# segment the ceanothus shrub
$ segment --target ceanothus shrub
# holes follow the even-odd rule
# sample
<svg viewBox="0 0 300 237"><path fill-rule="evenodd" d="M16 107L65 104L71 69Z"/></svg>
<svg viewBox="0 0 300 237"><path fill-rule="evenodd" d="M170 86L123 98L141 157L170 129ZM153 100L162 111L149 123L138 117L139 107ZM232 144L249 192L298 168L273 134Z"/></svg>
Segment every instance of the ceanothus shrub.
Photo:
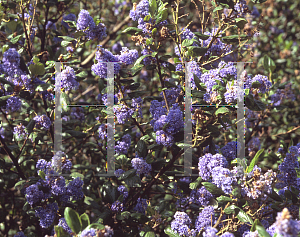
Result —
<svg viewBox="0 0 300 237"><path fill-rule="evenodd" d="M248 46L244 44L253 39L259 41L257 34L260 20L260 1L237 0L201 2L177 1L171 4L166 0L114 1L87 2L75 1L18 2L8 1L0 5L2 21L1 29L2 59L0 66L0 98L1 184L4 193L1 198L0 231L5 236L76 236L85 237L108 236L201 236L205 237L262 236L296 236L300 235L299 208L300 179L299 170L300 142L295 133L297 124L289 119L300 116L290 109L297 104L298 97L293 82L281 83L278 77L277 64L283 62L262 54L259 61L264 70L251 74L249 69L239 70L235 63L246 59ZM237 131L236 111L241 89L244 94L245 118L245 146L235 138ZM114 63L113 107L108 110L108 63ZM270 143L266 138L276 140L276 136L294 134L289 145L282 142L271 152L267 149ZM185 120L188 109L192 116L192 142L185 145ZM283 122L289 128L276 134L268 131L282 120L275 114L282 110L286 113ZM186 108L186 75L188 71L192 97L192 108ZM187 145L192 145L192 163L187 167L185 154ZM110 158L108 151L113 138L114 142L115 156ZM106 121L113 111L115 118L114 126ZM108 129L115 129L114 138L109 137ZM191 168L192 176L185 175L187 168ZM57 144L60 134L62 138L59 149ZM240 156L241 149L245 149L245 157ZM59 107L56 103L58 97L62 103ZM107 164L113 158L113 167ZM55 62L60 62L60 72ZM190 71L186 66L190 61Z"/></svg>

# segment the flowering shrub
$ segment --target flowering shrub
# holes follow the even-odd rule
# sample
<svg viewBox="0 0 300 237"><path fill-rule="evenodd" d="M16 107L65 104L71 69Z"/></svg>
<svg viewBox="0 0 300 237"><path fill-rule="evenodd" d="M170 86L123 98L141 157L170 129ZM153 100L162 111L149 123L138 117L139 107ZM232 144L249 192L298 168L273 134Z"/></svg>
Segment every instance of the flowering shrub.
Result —
<svg viewBox="0 0 300 237"><path fill-rule="evenodd" d="M288 1L243 0L183 1L150 0L132 1L94 1L66 0L28 1L4 1L0 3L2 52L0 67L0 110L1 114L0 135L0 174L1 195L0 226L1 236L29 237L38 236L74 237L119 236L223 237L278 236L300 236L299 206L300 181L299 164L300 148L298 119L299 121L299 37L294 33L299 31L299 3ZM187 140L188 112L191 112L191 140ZM112 110L115 116L115 123L108 123ZM113 72L113 92L108 87ZM188 93L191 93L192 107L188 107ZM245 124L238 120L242 110ZM108 151L114 146L114 158ZM286 25L276 25L282 19ZM235 136L244 132L244 138ZM240 68L242 61L246 67Z"/></svg>

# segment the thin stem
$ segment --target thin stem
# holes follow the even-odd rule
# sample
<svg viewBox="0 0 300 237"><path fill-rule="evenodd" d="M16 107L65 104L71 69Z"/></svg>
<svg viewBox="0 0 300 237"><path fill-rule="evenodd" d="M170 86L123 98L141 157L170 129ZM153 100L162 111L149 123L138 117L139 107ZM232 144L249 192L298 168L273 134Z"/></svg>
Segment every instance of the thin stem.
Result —
<svg viewBox="0 0 300 237"><path fill-rule="evenodd" d="M16 167L17 171L18 171L18 175L23 179L26 180L26 178L18 163L18 161L15 156L14 156L9 148L6 144L3 138L0 135L0 140L2 144L4 149L11 159Z"/></svg>

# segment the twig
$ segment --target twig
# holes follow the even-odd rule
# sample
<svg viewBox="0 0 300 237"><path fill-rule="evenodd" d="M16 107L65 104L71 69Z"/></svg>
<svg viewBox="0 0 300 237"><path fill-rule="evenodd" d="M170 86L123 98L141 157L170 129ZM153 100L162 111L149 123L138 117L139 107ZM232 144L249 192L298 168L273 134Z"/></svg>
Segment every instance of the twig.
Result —
<svg viewBox="0 0 300 237"><path fill-rule="evenodd" d="M101 44L103 48L111 39L124 25L128 24L129 20L130 20L130 16L127 16L122 22L118 24L104 40L100 42L100 46ZM97 51L97 49L96 49L80 64L81 67L86 65L91 62L91 61L94 57Z"/></svg>
<svg viewBox="0 0 300 237"><path fill-rule="evenodd" d="M18 161L14 155L13 155L11 151L6 144L3 138L0 135L0 140L4 148L4 149L11 159L16 167L17 171L18 171L18 175L23 179L26 180L26 178L18 163Z"/></svg>
<svg viewBox="0 0 300 237"><path fill-rule="evenodd" d="M180 149L182 150L175 156L173 153L173 157L167 165L163 167L155 177L146 187L143 193L141 195L142 190L141 190L134 195L129 201L128 199L125 205L130 203L131 201L131 205L129 205L129 207L133 206L136 201L140 195L142 197L145 195L149 192L151 188L164 173L172 167L174 162L181 156L184 151L184 149Z"/></svg>
<svg viewBox="0 0 300 237"><path fill-rule="evenodd" d="M273 136L278 136L287 134L292 132L298 129L299 127L300 129L300 126L299 126L297 127L296 127L292 129L287 132L283 133L280 133Z"/></svg>

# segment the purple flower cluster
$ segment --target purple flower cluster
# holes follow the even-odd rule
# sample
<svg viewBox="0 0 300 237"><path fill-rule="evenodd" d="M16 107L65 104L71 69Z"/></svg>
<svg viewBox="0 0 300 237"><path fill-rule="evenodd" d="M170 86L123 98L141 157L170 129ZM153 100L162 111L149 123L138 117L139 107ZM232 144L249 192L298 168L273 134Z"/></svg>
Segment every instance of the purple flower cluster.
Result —
<svg viewBox="0 0 300 237"><path fill-rule="evenodd" d="M147 0L143 0L139 2L139 4L134 3L133 5L133 9L131 10L129 15L132 20L137 21L138 21L139 18L143 18L149 14L149 1Z"/></svg>
<svg viewBox="0 0 300 237"><path fill-rule="evenodd" d="M183 115L181 110L177 103L173 104L172 108L170 108L168 115L162 114L165 110L166 109L161 109L157 106L165 104L164 103L164 102L159 103L158 101L152 101L151 104L150 108L150 112L154 118L150 123L153 127L156 132L156 142L159 144L170 147L174 142L174 135L179 132L181 128L183 128L184 124L183 119Z"/></svg>
<svg viewBox="0 0 300 237"><path fill-rule="evenodd" d="M241 144L239 142L231 141L233 142L228 142L225 146L221 148L222 155L227 159L230 161L231 160L235 160L233 159L237 158L237 154L239 153L241 148Z"/></svg>
<svg viewBox="0 0 300 237"><path fill-rule="evenodd" d="M13 96L9 98L6 102L5 111L6 113L19 111L22 105L22 102L20 98L15 96Z"/></svg>
<svg viewBox="0 0 300 237"><path fill-rule="evenodd" d="M117 178L119 178L123 173L124 175L125 171L121 169L117 169L114 173Z"/></svg>
<svg viewBox="0 0 300 237"><path fill-rule="evenodd" d="M113 212L122 212L124 209L123 203L118 200L116 201L112 204L111 209Z"/></svg>
<svg viewBox="0 0 300 237"><path fill-rule="evenodd" d="M115 147L116 153L119 154L127 154L129 148L131 144L131 136L128 134L127 134L122 137L122 141L118 141L116 146Z"/></svg>
<svg viewBox="0 0 300 237"><path fill-rule="evenodd" d="M232 191L232 184L236 182L237 181L229 169L218 166L212 169L212 182L217 186L223 190L226 194L230 194Z"/></svg>
<svg viewBox="0 0 300 237"><path fill-rule="evenodd" d="M181 91L181 87L178 85L177 87L173 87L170 89L165 90L166 97L168 104L169 105L173 105L178 97ZM161 91L160 96L163 96L163 92L162 93Z"/></svg>
<svg viewBox="0 0 300 237"><path fill-rule="evenodd" d="M79 108L72 108L71 114L70 115L72 119L81 121L82 123L85 119L84 109L81 107L77 107Z"/></svg>
<svg viewBox="0 0 300 237"><path fill-rule="evenodd" d="M76 77L74 69L68 66L61 72L61 84L62 88L63 88L67 91L73 90L77 90L79 87L79 82L76 81Z"/></svg>
<svg viewBox="0 0 300 237"><path fill-rule="evenodd" d="M50 119L47 115L40 115L42 116L37 115L37 116L32 119L35 121L35 127L39 129L42 129L49 130L52 123Z"/></svg>
<svg viewBox="0 0 300 237"><path fill-rule="evenodd" d="M300 231L300 223L297 221L292 219L292 217L289 212L287 208L284 208L282 212L277 213L276 221L274 224L276 233L281 236L298 236L298 235Z"/></svg>
<svg viewBox="0 0 300 237"><path fill-rule="evenodd" d="M286 155L283 161L278 167L278 168L280 172L277 177L279 181L277 184L278 185L282 188L286 186L297 186L297 173L295 169L295 168L299 168L298 156L299 156L300 143L299 143L295 146L291 146L289 149L290 153L286 153Z"/></svg>
<svg viewBox="0 0 300 237"><path fill-rule="evenodd" d="M125 124L126 121L131 118L134 113L134 110L132 108L128 108L126 105L122 104L120 105L115 105L113 109L114 109L114 112L117 118L118 123L123 124Z"/></svg>
<svg viewBox="0 0 300 237"><path fill-rule="evenodd" d="M136 206L134 207L134 211L144 214L145 214L148 206L147 199L139 198L138 198Z"/></svg>
<svg viewBox="0 0 300 237"><path fill-rule="evenodd" d="M152 169L152 168L151 164L148 164L145 159L141 158L133 158L131 161L131 165L132 163L133 168L137 170L137 174L139 175L144 174L149 174L149 173Z"/></svg>
<svg viewBox="0 0 300 237"><path fill-rule="evenodd" d="M207 181L211 181L212 170L216 167L221 167L226 168L228 165L228 163L225 157L220 154L217 154L213 155L210 153L208 153L203 156L199 158L198 168L199 170L199 174L203 180Z"/></svg>
<svg viewBox="0 0 300 237"><path fill-rule="evenodd" d="M190 198L189 201L199 205L206 206L208 206L209 202L213 197L213 195L208 191L207 190L203 185L201 188L196 190L192 190L190 194Z"/></svg>
<svg viewBox="0 0 300 237"><path fill-rule="evenodd" d="M82 30L86 35L89 40L96 39L99 41L100 41L107 36L106 32L106 28L104 24L103 23L99 23L97 26L87 10L82 9L79 14L78 16L77 25L77 30Z"/></svg>
<svg viewBox="0 0 300 237"><path fill-rule="evenodd" d="M84 196L82 190L83 181L78 177L71 181L66 185L66 182L63 176L58 176L55 170L59 164L63 163L62 170L70 170L71 166L71 162L67 160L60 162L60 156L64 153L60 152L51 158L53 160L48 162L42 159L39 160L36 165L37 169L44 172L46 175L46 180L40 179L37 183L33 184L26 188L25 193L27 201L30 205L40 205L42 201L47 201L52 196L56 197L63 207L67 202L80 199ZM48 203L47 206L38 207L35 212L35 215L40 218L40 226L43 228L47 228L52 225L55 218L58 210L58 206L56 202L52 203Z"/></svg>
<svg viewBox="0 0 300 237"><path fill-rule="evenodd" d="M252 171L248 174L248 178L250 178L252 182L247 182L244 176L243 181L241 186L242 188L241 194L245 197L246 196L253 199L258 199L260 196L263 200L267 197L266 194L271 194L272 190L272 185L275 180L276 176L276 173L271 170L267 171L263 176L261 173L261 169L256 166L255 166Z"/></svg>
<svg viewBox="0 0 300 237"><path fill-rule="evenodd" d="M67 233L71 234L72 232L71 228L67 225L65 218L60 218L59 221L58 226L64 227L63 228Z"/></svg>
<svg viewBox="0 0 300 237"><path fill-rule="evenodd" d="M181 212L177 211L174 215L174 219L171 223L171 228L174 232L179 234L181 236L196 236L196 234L195 230L190 229L190 226L192 222L190 218L185 212Z"/></svg>
<svg viewBox="0 0 300 237"><path fill-rule="evenodd" d="M214 212L214 208L211 206L206 206L208 207L204 207L204 209L200 212L196 221L195 226L196 230L199 232L204 228L215 224L216 220L215 214Z"/></svg>
<svg viewBox="0 0 300 237"><path fill-rule="evenodd" d="M291 86L293 85L290 83L284 86L286 87L283 89L276 89L278 90L274 94L270 96L271 102L274 106L279 106L282 102L285 99L290 100L294 100L296 99L295 94L294 96Z"/></svg>
<svg viewBox="0 0 300 237"><path fill-rule="evenodd" d="M135 62L138 58L139 57L138 52L136 49L130 50L126 47L122 47L122 49L119 55L116 56L118 60L119 61L123 63L127 66L135 63Z"/></svg>
<svg viewBox="0 0 300 237"><path fill-rule="evenodd" d="M19 232L18 233L13 236L15 237L26 237L23 231Z"/></svg>
<svg viewBox="0 0 300 237"><path fill-rule="evenodd" d="M59 210L57 203L53 202L55 203L50 203L45 207L40 207L35 210L35 215L40 218L40 226L43 228L47 228L52 225L53 222L57 214L58 208Z"/></svg>
<svg viewBox="0 0 300 237"><path fill-rule="evenodd" d="M256 151L260 150L261 146L261 145L260 141L258 137L254 137L249 141L248 146L248 150L249 152L253 151L257 152Z"/></svg>
<svg viewBox="0 0 300 237"><path fill-rule="evenodd" d="M133 110L137 112L137 116L141 118L143 118L142 109L142 107L143 99L140 97L136 98L132 98L132 102L131 106L133 109Z"/></svg>
<svg viewBox="0 0 300 237"><path fill-rule="evenodd" d="M119 62L117 56L114 55L109 51L108 50L101 47L99 47L97 53L96 51L96 55L95 59L99 62L97 63L92 65L91 69L95 74L101 78L107 78L107 64L103 62ZM120 66L118 63L114 63L114 74L118 74L121 67Z"/></svg>
<svg viewBox="0 0 300 237"><path fill-rule="evenodd" d="M64 16L62 19L61 23L65 28L70 29L70 28L67 22L64 21L76 21L76 15L72 13L69 14Z"/></svg>

